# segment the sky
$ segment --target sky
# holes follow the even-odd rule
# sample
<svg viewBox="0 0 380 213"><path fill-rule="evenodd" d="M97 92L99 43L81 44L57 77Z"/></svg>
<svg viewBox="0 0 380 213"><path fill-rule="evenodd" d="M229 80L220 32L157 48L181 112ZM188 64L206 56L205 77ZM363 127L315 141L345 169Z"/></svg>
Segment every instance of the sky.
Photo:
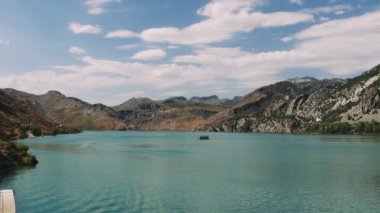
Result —
<svg viewBox="0 0 380 213"><path fill-rule="evenodd" d="M150 97L154 99L162 99L174 96L183 96L187 97L217 95L222 98L231 98L237 95L244 95L262 86L295 77L311 76L318 78L350 78L380 63L380 1L376 0L162 0L72 0L58 1L36 0L31 1L19 0L0 0L0 88L12 88L36 94L43 94L50 90L58 90L66 95L80 98L91 103L102 103L113 106L121 103L132 97Z"/></svg>

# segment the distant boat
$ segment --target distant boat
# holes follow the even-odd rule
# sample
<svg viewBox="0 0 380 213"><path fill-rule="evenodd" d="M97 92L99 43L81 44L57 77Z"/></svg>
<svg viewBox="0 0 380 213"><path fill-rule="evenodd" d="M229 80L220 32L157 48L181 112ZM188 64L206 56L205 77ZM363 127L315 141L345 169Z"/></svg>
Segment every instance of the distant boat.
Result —
<svg viewBox="0 0 380 213"><path fill-rule="evenodd" d="M209 140L209 136L205 135L203 135L199 137L199 140Z"/></svg>

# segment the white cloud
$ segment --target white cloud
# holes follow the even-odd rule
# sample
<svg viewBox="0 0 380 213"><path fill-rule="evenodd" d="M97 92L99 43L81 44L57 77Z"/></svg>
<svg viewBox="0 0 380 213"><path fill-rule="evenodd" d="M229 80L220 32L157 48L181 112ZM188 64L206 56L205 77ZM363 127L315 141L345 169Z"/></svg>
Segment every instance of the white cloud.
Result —
<svg viewBox="0 0 380 213"><path fill-rule="evenodd" d="M116 49L127 50L135 49L136 48L141 47L141 45L139 44L132 44L128 45L125 45L117 46Z"/></svg>
<svg viewBox="0 0 380 213"><path fill-rule="evenodd" d="M178 49L179 47L175 45L170 45L165 48L169 49Z"/></svg>
<svg viewBox="0 0 380 213"><path fill-rule="evenodd" d="M253 8L263 1L247 0L238 0L234 1L226 0L213 0L197 11L198 15L204 16L206 19L181 29L174 27L151 28L145 30L140 33L134 33L128 30L116 31L109 33L108 37L138 37L147 42L164 42L174 44L192 45L207 44L225 41L232 38L237 32L249 32L257 28L272 27L276 27L292 25L304 22L310 22L314 19L313 15L308 14L301 12L284 12L264 13L253 11ZM117 36L110 36L112 35L119 35Z"/></svg>
<svg viewBox="0 0 380 213"><path fill-rule="evenodd" d="M196 90L202 90L207 87L199 88L197 85L201 79L206 79L206 73L202 71L199 67L190 65L162 64L154 64L132 63L119 61L98 59L86 56L81 59L83 63L82 65L56 66L52 71L38 71L21 74L0 75L0 81L3 87L9 87L37 94L44 93L49 90L58 90L70 96L82 98L93 103L100 102L111 105L119 104L132 97L122 96L129 94L135 96L139 94L144 94L154 98L164 98L163 93L172 91L181 86L187 84L191 85ZM109 92L104 93L104 91L113 91ZM207 92L204 91L198 95Z"/></svg>
<svg viewBox="0 0 380 213"><path fill-rule="evenodd" d="M110 32L104 37L109 38L130 38L137 37L139 36L135 33L131 31L127 30L119 30L111 32Z"/></svg>
<svg viewBox="0 0 380 213"><path fill-rule="evenodd" d="M321 22L325 22L330 20L330 18L322 16L321 15L320 20Z"/></svg>
<svg viewBox="0 0 380 213"><path fill-rule="evenodd" d="M168 55L167 54L163 49L151 49L149 50L145 50L137 53L131 57L132 59L141 60L159 60L164 58Z"/></svg>
<svg viewBox="0 0 380 213"><path fill-rule="evenodd" d="M256 88L283 79L282 75L284 71L299 69L318 69L337 76L345 76L366 70L380 63L380 49L377 44L380 39L380 10L355 17L329 21L312 26L289 37L295 42L295 47L287 51L274 51L254 53L245 51L239 48L217 48L204 45L197 47L194 53L175 57L172 62L163 64L151 62L147 63L99 59L88 56L82 57L80 64L63 66L57 66L49 71L41 71L4 75L0 75L0 81L3 87L10 87L34 93L42 93L52 89L61 91L68 95L83 98L87 101L93 102L101 102L111 105L120 103L129 98L128 95L134 95L149 96L153 98L164 98L173 91L178 91L183 95L189 96L211 94L223 95L229 97L246 94Z"/></svg>
<svg viewBox="0 0 380 213"><path fill-rule="evenodd" d="M98 15L106 12L106 11L103 7L105 4L110 3L118 3L122 1L120 0L85 0L84 4L87 6L88 6L88 8L87 12L92 15Z"/></svg>
<svg viewBox="0 0 380 213"><path fill-rule="evenodd" d="M183 44L187 45L202 44L206 44L224 41L230 39L238 32L249 32L256 28L265 27L285 26L304 22L311 21L314 17L302 13L282 12L271 13L267 14L258 12L248 13L243 12L237 15L233 15L219 18L211 18L201 22L194 24L183 29L173 28L174 27L160 28L155 28L144 30L139 37L148 42L165 42L175 44Z"/></svg>
<svg viewBox="0 0 380 213"><path fill-rule="evenodd" d="M341 5L329 6L324 7L310 8L301 10L301 12L313 14L330 14L341 15L354 9L352 5L346 4L339 4Z"/></svg>
<svg viewBox="0 0 380 213"><path fill-rule="evenodd" d="M352 37L356 36L359 37L371 34L379 34L380 22L377 21L380 19L380 10L375 12L367 13L363 15L344 19L337 20L333 20L325 23L313 26L307 29L296 34L295 38L300 40L320 38L329 37L339 36L346 37Z"/></svg>
<svg viewBox="0 0 380 213"><path fill-rule="evenodd" d="M304 0L289 0L289 3L301 5L304 4Z"/></svg>
<svg viewBox="0 0 380 213"><path fill-rule="evenodd" d="M289 36L285 37L284 36L281 40L284 42L289 42L293 40L293 37Z"/></svg>
<svg viewBox="0 0 380 213"><path fill-rule="evenodd" d="M86 53L87 52L83 49L79 47L73 46L69 48L68 51L70 54L77 55L82 55Z"/></svg>
<svg viewBox="0 0 380 213"><path fill-rule="evenodd" d="M99 34L103 31L102 30L98 25L83 25L79 23L75 22L71 22L69 25L69 28L73 33L78 34Z"/></svg>
<svg viewBox="0 0 380 213"><path fill-rule="evenodd" d="M195 54L184 56L179 56L174 58L174 63L187 63L198 64L207 67L218 69L223 69L239 70L239 76L245 76L240 73L246 73L248 79L254 81L254 78L248 77L256 72L261 72L274 75L277 75L285 70L294 69L318 69L339 76L349 75L357 72L365 70L380 63L380 49L375 45L380 39L380 21L380 11L345 19L330 21L316 25L298 33L292 37L297 43L294 49L287 51L278 51L259 53L251 53L243 51L237 48L213 48L207 47L198 49ZM252 70L251 72L242 72L247 69ZM291 39L289 38L283 40Z"/></svg>
<svg viewBox="0 0 380 213"><path fill-rule="evenodd" d="M0 45L4 44L5 45L9 45L12 43L10 41L6 40L0 40Z"/></svg>

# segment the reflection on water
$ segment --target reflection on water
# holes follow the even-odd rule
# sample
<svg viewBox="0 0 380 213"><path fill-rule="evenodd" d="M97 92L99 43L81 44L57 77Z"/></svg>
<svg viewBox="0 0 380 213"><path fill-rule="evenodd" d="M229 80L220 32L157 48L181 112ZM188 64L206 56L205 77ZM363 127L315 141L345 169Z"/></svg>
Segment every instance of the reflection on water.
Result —
<svg viewBox="0 0 380 213"><path fill-rule="evenodd" d="M323 136L317 139L323 142L358 142L360 143L365 142L380 143L379 136L380 135L370 135L366 136L362 135L341 135L337 136Z"/></svg>
<svg viewBox="0 0 380 213"><path fill-rule="evenodd" d="M91 143L85 144L72 144L74 143L68 144L64 144L46 143L21 143L19 144L24 144L29 146L30 149L35 150L47 151L60 152L70 153L75 154L94 153L96 152L95 148L91 146Z"/></svg>
<svg viewBox="0 0 380 213"><path fill-rule="evenodd" d="M18 212L209 212L376 212L380 207L380 151L379 136L344 136L245 134L209 133L212 141L198 141L199 133L175 132L87 132L77 135L63 135L55 137L35 138L21 141L29 146L40 162L35 169L19 171L4 178L0 188L15 188L18 208Z"/></svg>

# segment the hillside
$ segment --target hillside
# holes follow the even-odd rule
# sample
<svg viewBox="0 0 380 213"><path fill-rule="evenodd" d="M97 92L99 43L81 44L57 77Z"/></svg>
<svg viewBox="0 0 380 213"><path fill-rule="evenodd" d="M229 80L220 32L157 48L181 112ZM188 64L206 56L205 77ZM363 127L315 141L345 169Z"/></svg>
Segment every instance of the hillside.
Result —
<svg viewBox="0 0 380 213"><path fill-rule="evenodd" d="M309 77L290 79L260 88L242 97L237 96L233 99L220 99L216 96L198 97L187 98L183 97L173 97L158 101L147 98L132 98L117 106L109 107L102 104L90 104L76 98L68 97L56 91L51 91L42 95L35 95L11 89L4 89L2 93L5 99L2 104L3 111L16 114L17 109L7 105L6 98L15 97L20 103L16 105L28 107L29 113L42 124L48 118L59 124L85 130L196 130L242 132L305 132L309 125L320 124L326 125L340 123L355 124L361 122L380 121L380 105L379 101L380 75L380 65L352 79L324 79L320 80ZM16 117L8 116L2 120L12 118L8 124L20 119ZM2 131L13 132L13 129L2 128Z"/></svg>
<svg viewBox="0 0 380 213"><path fill-rule="evenodd" d="M216 96L212 96L208 97L194 97L188 100L184 97L172 97L164 100L156 101L146 98L133 98L120 105L113 107L119 114L122 119L126 122L128 129L145 130L192 130L197 128L202 123L206 121L206 119L220 111L225 107L224 103L225 101L220 99Z"/></svg>
<svg viewBox="0 0 380 213"><path fill-rule="evenodd" d="M337 79L330 79L319 80L312 78L299 78L281 82L261 88L249 94L239 103L228 109L224 110L209 118L206 122L202 124L198 130L244 132L303 132L306 126L315 123L323 123L327 124L334 123L345 122L353 124L364 121L380 121L380 65L357 77L345 80Z"/></svg>
<svg viewBox="0 0 380 213"><path fill-rule="evenodd" d="M68 97L56 91L50 91L42 95L35 95L11 89L4 89L4 92L20 100L28 103L42 114L64 125L83 130L121 130L125 129L125 125L116 112L111 108L101 104L95 104L93 105L76 98Z"/></svg>
<svg viewBox="0 0 380 213"><path fill-rule="evenodd" d="M40 134L51 135L51 134L62 133L75 132L75 130L70 128L65 127L45 116L40 114L35 108L27 103L17 99L11 96L0 90L0 138L6 139L15 138L19 138L26 137L27 131L36 132Z"/></svg>
<svg viewBox="0 0 380 213"><path fill-rule="evenodd" d="M12 96L8 95L1 90L0 91L0 171L7 170L22 166L32 166L38 163L35 157L28 154L28 147L10 142L8 140L27 137L32 135L36 136L45 135L52 135L60 133L72 133L77 132L77 130L65 127L40 114L34 107L25 102L18 100Z"/></svg>

